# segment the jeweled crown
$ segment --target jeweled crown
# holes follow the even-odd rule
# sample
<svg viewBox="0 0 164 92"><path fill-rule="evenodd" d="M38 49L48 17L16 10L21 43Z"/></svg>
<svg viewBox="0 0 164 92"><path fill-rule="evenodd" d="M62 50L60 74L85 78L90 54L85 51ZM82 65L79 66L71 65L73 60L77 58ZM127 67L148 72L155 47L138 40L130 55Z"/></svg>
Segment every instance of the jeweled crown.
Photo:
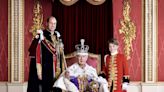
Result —
<svg viewBox="0 0 164 92"><path fill-rule="evenodd" d="M78 54L83 53L88 53L89 47L88 45L84 45L85 39L82 39L80 40L81 44L79 44L75 45L75 47L77 51Z"/></svg>

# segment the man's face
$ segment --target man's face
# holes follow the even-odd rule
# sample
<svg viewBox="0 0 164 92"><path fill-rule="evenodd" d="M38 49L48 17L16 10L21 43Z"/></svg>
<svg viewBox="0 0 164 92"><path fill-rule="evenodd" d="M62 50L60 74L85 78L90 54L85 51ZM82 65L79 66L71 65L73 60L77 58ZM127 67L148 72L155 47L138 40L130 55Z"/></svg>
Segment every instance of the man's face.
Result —
<svg viewBox="0 0 164 92"><path fill-rule="evenodd" d="M87 58L88 60L88 55L79 55L77 56L78 58L78 62L81 66L82 65L86 64Z"/></svg>
<svg viewBox="0 0 164 92"><path fill-rule="evenodd" d="M51 31L55 31L57 23L56 19L53 17L52 16L49 20L49 22L47 24L49 30Z"/></svg>
<svg viewBox="0 0 164 92"><path fill-rule="evenodd" d="M109 51L112 53L116 52L118 49L118 45L112 44L113 43L109 43Z"/></svg>

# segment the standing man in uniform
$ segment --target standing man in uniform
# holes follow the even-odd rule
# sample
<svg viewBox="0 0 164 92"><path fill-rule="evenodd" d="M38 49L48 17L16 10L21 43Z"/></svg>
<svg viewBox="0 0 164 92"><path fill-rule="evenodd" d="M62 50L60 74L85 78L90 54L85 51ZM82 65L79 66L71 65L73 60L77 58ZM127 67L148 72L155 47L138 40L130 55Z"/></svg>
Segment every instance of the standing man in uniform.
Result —
<svg viewBox="0 0 164 92"><path fill-rule="evenodd" d="M59 50L60 46L62 48L59 44L59 39L60 35L58 31L55 31L57 23L56 17L50 16L47 20L46 26L48 27L44 30L37 30L37 35L35 36L29 49L31 59L30 66L30 70L28 83L28 87L27 92L49 92L53 89L52 88L54 81L54 79L57 78L60 73L60 67L58 67L58 62L59 64L58 57Z"/></svg>

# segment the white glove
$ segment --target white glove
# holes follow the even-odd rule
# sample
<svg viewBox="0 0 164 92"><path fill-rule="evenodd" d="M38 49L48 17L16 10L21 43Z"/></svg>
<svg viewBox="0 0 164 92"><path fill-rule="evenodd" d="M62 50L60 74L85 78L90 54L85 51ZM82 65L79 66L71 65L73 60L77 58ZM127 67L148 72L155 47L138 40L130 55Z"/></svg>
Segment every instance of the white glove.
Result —
<svg viewBox="0 0 164 92"><path fill-rule="evenodd" d="M44 33L40 34L40 39L41 41L45 39L44 38L43 34Z"/></svg>
<svg viewBox="0 0 164 92"><path fill-rule="evenodd" d="M122 90L127 90L128 86L128 83L126 82L122 84Z"/></svg>
<svg viewBox="0 0 164 92"><path fill-rule="evenodd" d="M44 40L43 31L41 30L37 30L37 33L40 34L40 40L38 41L40 41Z"/></svg>
<svg viewBox="0 0 164 92"><path fill-rule="evenodd" d="M40 28L40 30L37 30L38 35L39 34L43 34L43 32Z"/></svg>
<svg viewBox="0 0 164 92"><path fill-rule="evenodd" d="M54 32L56 33L58 38L61 36L59 32L57 31Z"/></svg>

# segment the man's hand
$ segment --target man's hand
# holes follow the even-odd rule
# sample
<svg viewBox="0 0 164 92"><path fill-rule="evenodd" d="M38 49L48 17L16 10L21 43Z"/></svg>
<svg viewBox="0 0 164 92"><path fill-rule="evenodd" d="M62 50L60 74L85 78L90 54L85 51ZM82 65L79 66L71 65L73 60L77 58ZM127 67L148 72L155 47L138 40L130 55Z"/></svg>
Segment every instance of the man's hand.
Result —
<svg viewBox="0 0 164 92"><path fill-rule="evenodd" d="M38 74L38 79L41 80L42 80L42 74Z"/></svg>
<svg viewBox="0 0 164 92"><path fill-rule="evenodd" d="M39 41L45 40L44 39L43 31L41 30L37 30L37 35L34 37L37 39L40 37Z"/></svg>
<svg viewBox="0 0 164 92"><path fill-rule="evenodd" d="M42 80L42 67L40 63L37 63L36 65L37 71L38 79Z"/></svg>

